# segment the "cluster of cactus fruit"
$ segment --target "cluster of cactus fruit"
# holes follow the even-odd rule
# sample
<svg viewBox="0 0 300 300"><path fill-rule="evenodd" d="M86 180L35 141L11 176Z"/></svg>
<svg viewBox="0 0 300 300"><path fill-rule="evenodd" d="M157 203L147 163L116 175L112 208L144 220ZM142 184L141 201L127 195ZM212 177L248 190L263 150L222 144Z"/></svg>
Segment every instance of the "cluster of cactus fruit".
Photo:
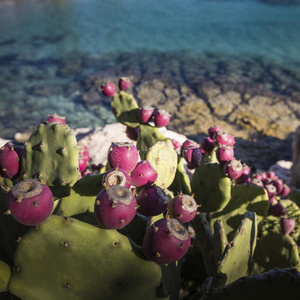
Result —
<svg viewBox="0 0 300 300"><path fill-rule="evenodd" d="M65 118L55 114L40 124L25 144L9 141L0 150L0 271L0 299L20 299L24 300L57 299L180 299L222 299L241 299L243 293L254 298L260 291L254 287L267 282L268 295L283 281L285 285L284 292L278 291L276 295L286 295L287 290L293 291L300 278L298 271L300 267L298 246L300 242L300 196L294 193L293 200L289 199L290 191L288 186L272 172L251 174L251 167L235 158L234 150L235 138L218 126L211 126L200 144L188 139L183 143L166 138L160 131L160 127L168 125L171 116L158 108L139 106L134 97L126 92L132 83L129 79L122 77L118 83L118 93L113 82L102 84L98 90L111 99L111 107L117 121L125 125L126 132L132 143L122 141L112 142L107 152L107 165L91 166L88 148L78 144L72 129L65 123Z"/></svg>

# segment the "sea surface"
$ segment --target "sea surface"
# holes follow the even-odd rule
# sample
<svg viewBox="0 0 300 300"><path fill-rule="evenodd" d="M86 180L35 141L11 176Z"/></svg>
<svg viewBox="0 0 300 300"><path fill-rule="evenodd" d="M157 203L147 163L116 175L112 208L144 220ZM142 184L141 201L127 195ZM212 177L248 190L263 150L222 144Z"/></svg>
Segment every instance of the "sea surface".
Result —
<svg viewBox="0 0 300 300"><path fill-rule="evenodd" d="M90 74L112 68L142 75L153 70L154 76L166 61L179 61L181 67L188 69L199 68L194 62L198 60L207 62L206 67L224 65L241 65L243 61L253 65L277 67L286 76L300 73L300 3L295 1L230 0L70 0L18 1L0 0L0 137L11 138L16 131L30 130L54 112L65 115L71 127L95 127L114 122L109 106L81 100L86 88L85 78ZM169 64L167 73L173 75L174 64ZM128 67L120 69L120 63ZM132 76L128 73L121 76Z"/></svg>

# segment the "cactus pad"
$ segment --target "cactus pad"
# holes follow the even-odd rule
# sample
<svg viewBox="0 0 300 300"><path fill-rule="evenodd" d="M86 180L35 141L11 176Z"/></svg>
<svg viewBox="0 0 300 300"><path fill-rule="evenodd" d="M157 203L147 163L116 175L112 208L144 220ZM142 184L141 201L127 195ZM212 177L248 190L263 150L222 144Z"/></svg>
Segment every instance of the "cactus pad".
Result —
<svg viewBox="0 0 300 300"><path fill-rule="evenodd" d="M147 159L156 171L158 175L157 180L153 183L155 184L163 189L165 189L169 187L173 181L175 177L177 166L177 153L173 146L172 142L169 140L165 142L161 141L158 142L150 148L147 155Z"/></svg>
<svg viewBox="0 0 300 300"><path fill-rule="evenodd" d="M157 265L136 256L128 239L114 230L104 230L71 218L65 218L57 216L50 216L38 229L34 229L24 237L18 246L15 257L15 264L8 287L8 291L24 300L57 299L75 300L96 299L156 299L156 288L160 285L161 271Z"/></svg>

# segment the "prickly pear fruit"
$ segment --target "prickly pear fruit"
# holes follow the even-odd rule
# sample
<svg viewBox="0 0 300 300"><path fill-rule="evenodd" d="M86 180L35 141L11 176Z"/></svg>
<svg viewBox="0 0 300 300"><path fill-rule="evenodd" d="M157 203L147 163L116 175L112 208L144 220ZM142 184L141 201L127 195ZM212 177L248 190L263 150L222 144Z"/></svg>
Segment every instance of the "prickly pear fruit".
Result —
<svg viewBox="0 0 300 300"><path fill-rule="evenodd" d="M66 124L65 118L66 117L62 116L59 115L55 113L52 115L48 115L47 122L47 123L51 123L54 122L60 124Z"/></svg>
<svg viewBox="0 0 300 300"><path fill-rule="evenodd" d="M243 163L242 169L242 173L240 177L239 175L239 177L235 179L235 183L238 184L242 184L251 182L250 181L251 173L251 169L248 165L244 164Z"/></svg>
<svg viewBox="0 0 300 300"><path fill-rule="evenodd" d="M119 89L120 91L124 91L128 90L131 85L131 82L129 78L125 77L120 77L118 84Z"/></svg>
<svg viewBox="0 0 300 300"><path fill-rule="evenodd" d="M137 204L139 205L138 210L139 213L146 216L155 216L160 214L166 210L168 206L169 200L168 196L166 194L163 189L155 185L151 185L153 186L147 186L142 189L138 194L137 199Z"/></svg>
<svg viewBox="0 0 300 300"><path fill-rule="evenodd" d="M216 155L218 162L222 165L224 165L227 161L231 161L233 159L234 155L234 151L232 147L230 146L224 145L220 145L216 150Z"/></svg>
<svg viewBox="0 0 300 300"><path fill-rule="evenodd" d="M197 211L197 204L194 198L188 195L180 193L171 200L168 205L168 212L170 217L178 220L183 223L187 223L194 219L196 215Z"/></svg>
<svg viewBox="0 0 300 300"><path fill-rule="evenodd" d="M206 137L201 141L200 148L203 154L210 154L213 150L215 146L214 140L209 137Z"/></svg>
<svg viewBox="0 0 300 300"><path fill-rule="evenodd" d="M191 243L190 236L187 230L178 220L171 218L163 218L153 223L148 229L144 237L142 246L142 250L145 256L150 260L155 262L159 264L169 264L177 261L183 257L187 252L189 248Z"/></svg>
<svg viewBox="0 0 300 300"><path fill-rule="evenodd" d="M283 205L279 202L270 206L270 214L276 217L280 217L285 215L286 214L286 210Z"/></svg>
<svg viewBox="0 0 300 300"><path fill-rule="evenodd" d="M86 157L82 155L79 155L79 171L81 172L85 171L85 170L87 167L87 162L88 164Z"/></svg>
<svg viewBox="0 0 300 300"><path fill-rule="evenodd" d="M282 230L283 235L288 235L294 230L295 226L295 219L294 219L287 217L281 217L280 222L281 232Z"/></svg>
<svg viewBox="0 0 300 300"><path fill-rule="evenodd" d="M126 172L130 173L135 167L138 161L139 157L139 155L136 147L134 144L126 142L113 142L109 148L107 156L108 161L109 165L113 168L117 168L117 167L125 170Z"/></svg>
<svg viewBox="0 0 300 300"><path fill-rule="evenodd" d="M233 180L235 180L241 176L242 172L243 166L239 160L233 159L233 160L226 162L223 167L224 174L229 177Z"/></svg>
<svg viewBox="0 0 300 300"><path fill-rule="evenodd" d="M27 180L21 181L11 188L7 195L7 206L9 211L14 219L18 222L24 225L31 226L39 225L47 219L50 215L52 211L53 207L53 194L48 186L36 180L29 179Z"/></svg>
<svg viewBox="0 0 300 300"><path fill-rule="evenodd" d="M152 120L152 118L154 111L154 107L150 106L143 106L139 108L138 114L138 118L141 123L144 124Z"/></svg>
<svg viewBox="0 0 300 300"><path fill-rule="evenodd" d="M86 159L88 161L90 161L90 157L89 152L87 146L83 145L78 145L79 149L79 155L83 155Z"/></svg>
<svg viewBox="0 0 300 300"><path fill-rule="evenodd" d="M116 92L114 84L112 82L108 81L109 82L105 82L100 85L99 90L103 95L108 97L112 97L114 96Z"/></svg>
<svg viewBox="0 0 300 300"><path fill-rule="evenodd" d="M124 169L118 168L114 168L109 170L103 175L102 181L102 185L106 188L113 185L119 185L129 189L131 185L131 179L128 173Z"/></svg>
<svg viewBox="0 0 300 300"><path fill-rule="evenodd" d="M125 133L128 138L134 141L137 141L139 133L139 128L137 127L133 128L133 127L126 126L126 128Z"/></svg>
<svg viewBox="0 0 300 300"><path fill-rule="evenodd" d="M132 221L136 213L137 206L136 199L132 192L128 189L119 185L114 185L100 191L96 198L94 208L96 219L100 226L107 229L119 229L124 227Z"/></svg>
<svg viewBox="0 0 300 300"><path fill-rule="evenodd" d="M155 109L153 114L153 118L155 126L161 128L159 127L164 127L168 125L170 121L170 115L167 111L160 109Z"/></svg>
<svg viewBox="0 0 300 300"><path fill-rule="evenodd" d="M278 195L281 197L285 197L285 196L289 195L290 191L290 189L288 185L284 184L283 183L283 188L280 194Z"/></svg>
<svg viewBox="0 0 300 300"><path fill-rule="evenodd" d="M0 148L0 170L3 175L4 176L10 178L8 179L13 179L17 178L20 172L21 166L21 160L20 160L23 153L23 148L17 146L13 141L10 141Z"/></svg>
<svg viewBox="0 0 300 300"><path fill-rule="evenodd" d="M194 168L200 166L201 159L202 155L201 151L199 147L190 146L185 148L182 151L182 155L185 160L190 168Z"/></svg>
<svg viewBox="0 0 300 300"><path fill-rule="evenodd" d="M145 186L154 183L158 176L157 172L156 171L153 167L148 160L143 160L139 162L138 162L134 169L133 170L130 175L132 185L139 187Z"/></svg>
<svg viewBox="0 0 300 300"><path fill-rule="evenodd" d="M231 147L235 144L235 140L233 136L227 133L226 131L221 130L216 132L215 131L214 137L215 138L213 138L216 145L226 145Z"/></svg>
<svg viewBox="0 0 300 300"><path fill-rule="evenodd" d="M184 149L185 149L192 146L194 147L198 147L199 146L195 141L188 139L184 141L181 146L180 152L182 157L183 157L183 153Z"/></svg>
<svg viewBox="0 0 300 300"><path fill-rule="evenodd" d="M211 126L208 130L208 136L212 139L214 139L214 136L217 131L222 131L222 130L221 126L217 125L215 125Z"/></svg>

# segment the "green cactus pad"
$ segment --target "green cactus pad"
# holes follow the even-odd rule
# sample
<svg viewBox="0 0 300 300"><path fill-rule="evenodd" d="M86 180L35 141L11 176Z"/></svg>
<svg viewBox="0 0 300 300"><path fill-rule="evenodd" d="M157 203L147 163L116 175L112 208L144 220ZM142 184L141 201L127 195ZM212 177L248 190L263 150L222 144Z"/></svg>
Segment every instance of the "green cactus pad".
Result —
<svg viewBox="0 0 300 300"><path fill-rule="evenodd" d="M151 147L159 141L167 141L167 140L157 127L153 127L149 125L145 124L141 124L139 128L140 129L137 142L137 148L139 151L141 158L142 159L146 159L146 156L149 148Z"/></svg>
<svg viewBox="0 0 300 300"><path fill-rule="evenodd" d="M10 278L11 272L11 268L4 262L0 260L0 293L7 291L7 286Z"/></svg>
<svg viewBox="0 0 300 300"><path fill-rule="evenodd" d="M38 229L34 229L24 237L18 246L15 257L15 264L8 287L8 291L24 300L57 299L75 300L122 299L156 299L156 290L161 280L161 271L158 265L138 257L134 252L131 244L127 238L114 230L105 230L82 222L72 218L65 218L58 216L50 216Z"/></svg>
<svg viewBox="0 0 300 300"><path fill-rule="evenodd" d="M228 241L225 230L224 229L223 222L220 220L216 220L214 224L213 244L213 253L215 262L216 262L220 261L222 254L223 254L228 243Z"/></svg>
<svg viewBox="0 0 300 300"><path fill-rule="evenodd" d="M222 287L233 282L239 278L247 274L254 251L256 243L257 231L257 218L255 212L247 212L243 220L232 241L228 243L223 254L218 266L212 282L212 287L217 288Z"/></svg>
<svg viewBox="0 0 300 300"><path fill-rule="evenodd" d="M294 230L290 233L290 235L296 242L300 242L300 209L293 201L289 200L282 200L280 203L285 207L286 213L286 217L292 218L295 219L295 226ZM281 230L279 220L280 222L280 217L277 217L270 215L266 217L265 217L260 224L259 229L259 234L263 236L273 232L276 233L280 234Z"/></svg>
<svg viewBox="0 0 300 300"><path fill-rule="evenodd" d="M191 195L191 188L189 176L187 174L184 165L184 159L180 157L178 162L175 177L172 183L169 187L169 191L170 190L176 195L181 192L184 194Z"/></svg>
<svg viewBox="0 0 300 300"><path fill-rule="evenodd" d="M97 223L94 214L94 207L95 199L98 194L102 189L102 180L103 174L99 174L95 175L87 175L78 180L75 184L70 191L70 195L57 200L57 204L53 213L59 215L67 217L73 217L91 224L97 225Z"/></svg>
<svg viewBox="0 0 300 300"><path fill-rule="evenodd" d="M53 123L45 124L41 124L34 133L33 132L28 142L25 146L25 153L22 159L23 178L28 180L32 178L45 181L52 191L55 196L66 195L78 179L80 175L79 170L79 150L77 146L77 141L72 129L66 125Z"/></svg>
<svg viewBox="0 0 300 300"><path fill-rule="evenodd" d="M270 233L258 239L253 259L253 263L251 267L251 274L256 275L274 268L295 268L300 272L300 263L299 258L298 247L294 240L290 236L286 235L282 235L277 233Z"/></svg>
<svg viewBox="0 0 300 300"><path fill-rule="evenodd" d="M246 212L250 211L254 211L256 213L259 223L268 213L269 203L269 199L264 188L258 186L253 184L244 184L242 185L237 185L232 187L231 192L231 199L221 212L213 213L211 216L211 221L210 223L212 227L214 222L218 219L222 220L227 236L231 236L235 231L238 227Z"/></svg>
<svg viewBox="0 0 300 300"><path fill-rule="evenodd" d="M300 206L300 190L298 189L295 188L291 189L291 190L288 196L289 200L290 200L296 203L299 208Z"/></svg>
<svg viewBox="0 0 300 300"><path fill-rule="evenodd" d="M112 111L117 121L127 126L132 127L137 127L140 125L138 117L138 111L139 107L136 101L132 95L130 95L123 91L118 92L120 93L115 94L110 104L112 109Z"/></svg>
<svg viewBox="0 0 300 300"><path fill-rule="evenodd" d="M147 159L156 171L158 175L157 180L153 183L155 184L163 189L167 189L171 184L175 178L177 167L177 153L173 146L171 141L167 140L166 142L162 141L158 142L150 148L147 155Z"/></svg>
<svg viewBox="0 0 300 300"><path fill-rule="evenodd" d="M243 277L232 283L224 287L213 290L203 296L200 300L242 300L265 299L279 300L286 299L296 299L300 291L300 273L295 269L287 268L289 269L274 269L260 275L254 276Z"/></svg>
<svg viewBox="0 0 300 300"><path fill-rule="evenodd" d="M205 165L201 165L196 168L191 180L191 185L192 193L194 193L196 202L200 205L199 211L209 213L216 212L222 210L226 206L229 201L231 197L231 182L230 178L226 177L221 166L218 164L207 164Z"/></svg>

